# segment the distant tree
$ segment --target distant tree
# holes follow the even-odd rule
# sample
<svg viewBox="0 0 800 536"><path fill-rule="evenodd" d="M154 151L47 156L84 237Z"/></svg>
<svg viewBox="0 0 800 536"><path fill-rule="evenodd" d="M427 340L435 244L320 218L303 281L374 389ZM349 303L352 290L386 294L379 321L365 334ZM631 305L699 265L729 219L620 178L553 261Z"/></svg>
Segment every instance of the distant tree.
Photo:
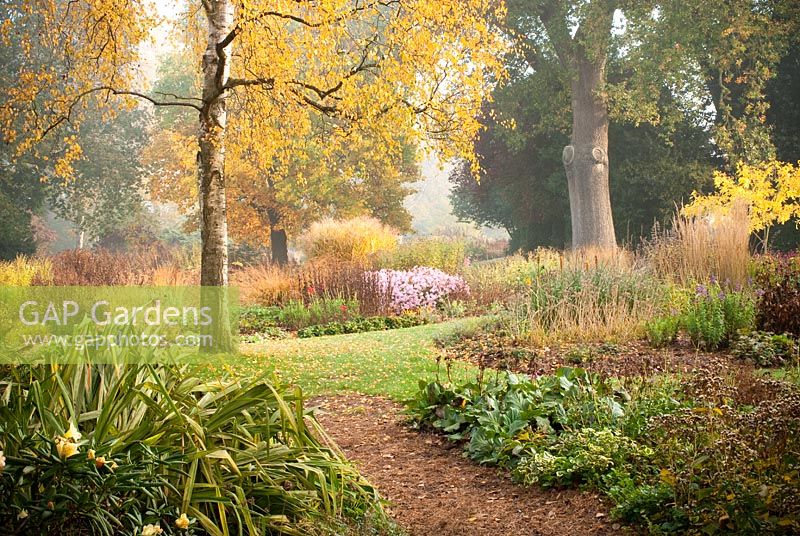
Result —
<svg viewBox="0 0 800 536"><path fill-rule="evenodd" d="M0 233L0 260L9 260L19 255L29 255L35 252L37 246L34 235L32 223L32 217L41 206L43 195L42 189L27 181L19 183L14 180L14 176L9 174L3 170L0 174L0 220L2 224L2 233Z"/></svg>
<svg viewBox="0 0 800 536"><path fill-rule="evenodd" d="M769 105L766 116L767 124L772 130L772 140L775 146L776 156L779 161L797 164L800 160L800 32L794 34L794 41L778 66L776 76L768 83L766 95ZM771 231L771 242L773 249L792 250L800 248L800 228L796 219L782 224L776 224Z"/></svg>
<svg viewBox="0 0 800 536"><path fill-rule="evenodd" d="M142 169L140 162L141 153L145 143L144 129L145 115L139 110L128 111L122 110L115 121L105 121L99 112L90 114L74 135L81 148L81 155L73 164L73 177L65 181L56 179L48 183L48 203L56 215L70 222L75 226L78 237L76 247L82 248L87 238L97 240L127 225L136 213L142 210L143 198Z"/></svg>
<svg viewBox="0 0 800 536"><path fill-rule="evenodd" d="M52 147L41 147L41 156L19 154L19 141L16 136L0 136L4 143L0 143L0 220L2 227L0 234L0 259L5 260L12 259L20 254L33 254L37 246L31 218L41 211L45 197L45 186L41 180L48 163L46 159L52 155ZM14 77L26 60L26 51L0 41L0 87L4 88L13 87L15 83ZM36 20L18 20L13 24L15 32L33 33L38 31L39 25ZM0 20L8 20L13 12L12 8L4 3L0 5ZM3 97L0 107L8 106ZM41 52L46 57L46 49Z"/></svg>
<svg viewBox="0 0 800 536"><path fill-rule="evenodd" d="M772 139L775 146L777 159L784 162L797 163L800 159L800 36L796 35L794 42L777 67L777 75L768 83L766 95L769 106L766 115L767 123L772 129Z"/></svg>
<svg viewBox="0 0 800 536"><path fill-rule="evenodd" d="M561 148L568 139L563 133L544 133L511 139L513 133L490 121L488 128L480 135L476 144L476 153L481 156L482 172L479 181L474 177L469 164L462 164L454 168L449 178L453 186L450 196L453 212L460 220L473 222L477 224L504 228L510 235L510 250L531 250L540 246L563 247L569 243L569 203L561 159ZM520 117L516 128L523 129L531 126Z"/></svg>
<svg viewBox="0 0 800 536"><path fill-rule="evenodd" d="M229 224L231 236L236 240L256 246L269 243L273 262L280 264L288 262L288 235L299 233L314 222L327 217L344 218L361 215L370 215L399 230L410 230L411 217L403 205L404 198L412 191L408 184L418 180L415 146L397 139L401 149L396 150L372 136L369 131L350 133L346 144L338 143L333 150L327 145L339 135L324 121L315 121L313 127L305 133L283 132L283 151L277 151L271 146L263 147L241 136L232 136L226 156ZM184 213L191 215L190 222L195 225L198 220L197 207L193 200L198 196L195 166L191 146L194 126L190 118L168 111L157 112L158 122L153 130L153 137L145 152L151 191L157 200L175 202ZM186 61L173 55L163 59L154 89L158 93L176 93L191 88L192 73Z"/></svg>

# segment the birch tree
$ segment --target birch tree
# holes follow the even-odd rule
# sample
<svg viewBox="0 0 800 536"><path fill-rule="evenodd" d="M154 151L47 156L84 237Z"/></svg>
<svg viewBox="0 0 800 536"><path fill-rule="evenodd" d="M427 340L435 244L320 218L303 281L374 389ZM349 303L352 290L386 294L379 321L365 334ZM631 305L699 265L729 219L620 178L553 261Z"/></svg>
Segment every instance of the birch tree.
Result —
<svg viewBox="0 0 800 536"><path fill-rule="evenodd" d="M477 112L493 83L503 77L501 55L507 43L491 24L504 16L503 3L490 0L207 0L189 2L187 28L195 29L197 20L203 21L202 37L186 50L199 59L201 84L198 94L149 94L139 83L141 45L151 39L158 18L150 2L111 0L23 0L3 5L0 39L4 48L21 57L20 67L10 78L0 110L0 133L19 155L41 150L43 139L59 139L58 149L49 149L53 175L68 180L81 150L76 138L64 134L66 126L79 124L88 100L100 108L112 98L123 98L129 107L140 101L183 108L198 115L197 167L202 244L201 284L207 286L227 285L227 211L225 158L229 138L248 139L290 161L293 149L282 147L280 131L310 129L315 116L327 118L339 132L340 140L357 137L366 130L391 148L399 131L412 143L431 139L444 158L459 156L472 158L472 141L480 126ZM53 68L47 50L55 51L63 68ZM37 32L20 32L17 28L35 26ZM154 42L156 48L169 44Z"/></svg>

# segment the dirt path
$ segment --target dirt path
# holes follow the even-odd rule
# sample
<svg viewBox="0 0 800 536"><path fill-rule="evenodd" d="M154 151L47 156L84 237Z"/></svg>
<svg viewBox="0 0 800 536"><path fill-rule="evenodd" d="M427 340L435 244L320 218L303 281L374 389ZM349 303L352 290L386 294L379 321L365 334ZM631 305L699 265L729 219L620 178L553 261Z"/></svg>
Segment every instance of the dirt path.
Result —
<svg viewBox="0 0 800 536"><path fill-rule="evenodd" d="M319 406L318 419L350 459L355 461L363 473L390 502L389 510L395 520L413 536L522 535L548 535L619 534L620 528L608 521L606 509L595 494L578 492L574 490L546 491L514 485L508 476L495 469L480 466L463 457L460 450L438 436L417 433L402 423L401 406L381 398L349 395L314 399L310 405Z"/></svg>

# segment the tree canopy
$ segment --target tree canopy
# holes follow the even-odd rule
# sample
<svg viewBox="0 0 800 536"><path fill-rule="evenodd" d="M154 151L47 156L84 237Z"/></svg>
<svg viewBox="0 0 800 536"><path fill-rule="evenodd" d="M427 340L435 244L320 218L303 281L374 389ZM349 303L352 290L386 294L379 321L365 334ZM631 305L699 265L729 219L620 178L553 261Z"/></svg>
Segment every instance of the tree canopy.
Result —
<svg viewBox="0 0 800 536"><path fill-rule="evenodd" d="M477 113L492 84L503 76L500 57L508 41L493 29L493 22L503 17L503 4L482 0L430 2L426 0L254 0L250 1L206 0L189 3L186 15L187 54L203 59L201 85L191 94L158 94L138 86L141 43L152 39L157 15L146 2L89 2L56 0L43 4L29 0L6 6L0 36L4 46L19 54L19 65L11 70L4 104L0 110L0 132L5 140L14 143L17 156L41 150L43 139L56 139L60 148L52 159L52 175L69 178L81 150L75 137L62 134L64 125L79 125L90 100L100 109L115 97L125 98L125 105L134 107L134 97L159 106L181 107L199 113L198 165L203 247L202 283L210 286L227 283L227 218L225 152L244 151L259 170L267 170L294 162L303 147L286 141L285 132L293 132L293 139L305 139L315 126L323 122L331 133L320 149L327 157L343 145L358 146L366 140L378 142L387 155L402 153L404 143L433 142L444 157L471 156L472 140L480 125ZM52 51L57 62L69 66L67 73L53 67ZM36 32L15 31L22 26L36 26ZM113 115L113 107L105 106L106 114Z"/></svg>
<svg viewBox="0 0 800 536"><path fill-rule="evenodd" d="M771 81L776 73L789 72L792 64L785 60L797 20L797 6L790 2L757 2L745 0L707 5L697 2L612 2L603 0L572 2L509 0L507 30L520 44L506 59L510 83L494 91L493 119L475 147L485 166L480 177L466 167L455 170L453 199L456 211L462 219L503 226L511 233L514 247L563 246L570 241L570 221L564 217L579 189L567 188L569 166L563 171L559 147L574 143L576 132L590 128L578 120L580 114L607 116L608 146L604 156L591 165L606 167L610 178L609 195L615 214L615 235L627 239L645 235L655 221L662 221L695 190L709 191L714 169L733 170L738 162L757 162L774 157L772 130L779 114L768 114L771 101L792 101L790 82L780 91ZM580 57L597 67L599 78L583 111L574 108ZM794 127L781 129L783 140ZM595 192L589 198L600 199L603 192Z"/></svg>

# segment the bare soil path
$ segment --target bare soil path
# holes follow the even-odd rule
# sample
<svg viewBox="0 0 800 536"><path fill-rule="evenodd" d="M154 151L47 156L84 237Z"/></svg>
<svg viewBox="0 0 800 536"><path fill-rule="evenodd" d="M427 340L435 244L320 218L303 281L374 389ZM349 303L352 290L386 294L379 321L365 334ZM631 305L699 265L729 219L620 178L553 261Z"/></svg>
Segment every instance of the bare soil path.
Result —
<svg viewBox="0 0 800 536"><path fill-rule="evenodd" d="M318 406L317 418L347 456L357 464L362 472L390 502L389 511L400 526L413 536L532 535L586 535L619 534L623 529L608 519L607 510L597 494L568 490L543 490L516 486L509 477L496 469L480 466L462 456L460 448L435 435L418 433L403 423L402 406L383 398L354 395L314 398L309 405Z"/></svg>

